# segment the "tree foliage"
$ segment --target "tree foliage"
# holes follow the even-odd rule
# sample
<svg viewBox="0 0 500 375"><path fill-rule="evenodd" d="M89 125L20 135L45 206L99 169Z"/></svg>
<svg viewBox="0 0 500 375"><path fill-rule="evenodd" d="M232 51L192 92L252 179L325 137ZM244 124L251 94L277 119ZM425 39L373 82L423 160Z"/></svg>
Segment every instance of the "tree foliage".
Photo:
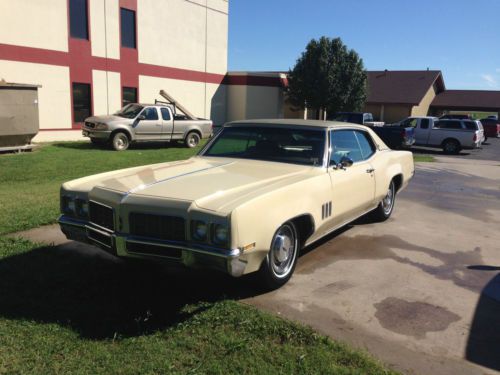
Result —
<svg viewBox="0 0 500 375"><path fill-rule="evenodd" d="M366 98L366 85L367 77L362 60L354 50L347 48L339 38L332 39L327 37L322 37L318 40L311 40L297 62L294 68L289 71L288 78L288 99L293 106L300 108L309 108L325 110L331 114L341 111L360 111L364 105Z"/></svg>

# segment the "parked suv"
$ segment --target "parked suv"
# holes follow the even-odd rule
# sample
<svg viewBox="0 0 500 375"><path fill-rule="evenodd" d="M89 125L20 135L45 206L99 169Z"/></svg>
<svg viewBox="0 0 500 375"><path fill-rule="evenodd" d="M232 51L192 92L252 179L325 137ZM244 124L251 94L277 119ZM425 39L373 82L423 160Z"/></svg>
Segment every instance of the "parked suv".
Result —
<svg viewBox="0 0 500 375"><path fill-rule="evenodd" d="M500 121L497 119L493 117L487 117L489 118L482 119L480 120L482 125L483 125L485 134L485 140L489 137L496 138L496 137L500 137Z"/></svg>

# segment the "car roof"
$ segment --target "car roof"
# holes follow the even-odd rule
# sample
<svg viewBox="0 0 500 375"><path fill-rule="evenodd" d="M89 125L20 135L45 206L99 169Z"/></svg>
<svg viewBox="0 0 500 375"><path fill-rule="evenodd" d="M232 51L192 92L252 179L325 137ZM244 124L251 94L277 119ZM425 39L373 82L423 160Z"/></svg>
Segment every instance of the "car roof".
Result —
<svg viewBox="0 0 500 375"><path fill-rule="evenodd" d="M324 128L347 127L362 129L366 129L367 127L363 125L356 124L344 122L334 121L311 120L291 119L260 119L256 120L246 120L236 121L225 124L226 127L247 126L259 126L266 125L271 126L275 125L280 126L288 126L307 127Z"/></svg>

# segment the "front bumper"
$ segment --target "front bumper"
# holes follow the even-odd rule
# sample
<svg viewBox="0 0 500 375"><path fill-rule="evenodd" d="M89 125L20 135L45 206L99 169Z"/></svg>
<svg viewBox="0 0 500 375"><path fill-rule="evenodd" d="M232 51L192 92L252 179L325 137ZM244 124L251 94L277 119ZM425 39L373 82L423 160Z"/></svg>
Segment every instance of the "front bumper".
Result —
<svg viewBox="0 0 500 375"><path fill-rule="evenodd" d="M132 236L123 233L111 232L92 223L63 215L58 220L62 231L68 239L95 245L116 256L125 257L157 260L180 264L190 267L210 268L225 272L235 277L243 275L248 262L241 258L242 252L238 249L223 249L186 242L163 241L155 239Z"/></svg>
<svg viewBox="0 0 500 375"><path fill-rule="evenodd" d="M105 140L109 139L111 132L110 130L98 130L86 128L82 128L82 136L97 139Z"/></svg>

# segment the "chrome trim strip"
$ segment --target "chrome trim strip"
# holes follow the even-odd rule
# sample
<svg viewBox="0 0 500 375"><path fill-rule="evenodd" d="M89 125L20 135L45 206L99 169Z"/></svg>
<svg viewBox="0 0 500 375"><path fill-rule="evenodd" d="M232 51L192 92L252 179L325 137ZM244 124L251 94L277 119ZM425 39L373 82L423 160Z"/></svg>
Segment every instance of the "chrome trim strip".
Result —
<svg viewBox="0 0 500 375"><path fill-rule="evenodd" d="M95 242L96 242L105 247L110 249L113 247L112 244L112 236L108 233L103 232L95 228L89 226L85 226L87 238L92 241ZM109 238L111 243L111 245L106 244L95 238L91 236L92 231L96 232L100 234Z"/></svg>
<svg viewBox="0 0 500 375"><path fill-rule="evenodd" d="M177 242L163 241L154 241L150 239L145 238L131 237L125 237L125 241L128 242L137 243L147 245L164 247L169 248L173 248L215 256L225 258L231 258L238 257L241 253L240 249L222 249L209 246L201 245L186 244ZM129 252L128 250L125 251Z"/></svg>

